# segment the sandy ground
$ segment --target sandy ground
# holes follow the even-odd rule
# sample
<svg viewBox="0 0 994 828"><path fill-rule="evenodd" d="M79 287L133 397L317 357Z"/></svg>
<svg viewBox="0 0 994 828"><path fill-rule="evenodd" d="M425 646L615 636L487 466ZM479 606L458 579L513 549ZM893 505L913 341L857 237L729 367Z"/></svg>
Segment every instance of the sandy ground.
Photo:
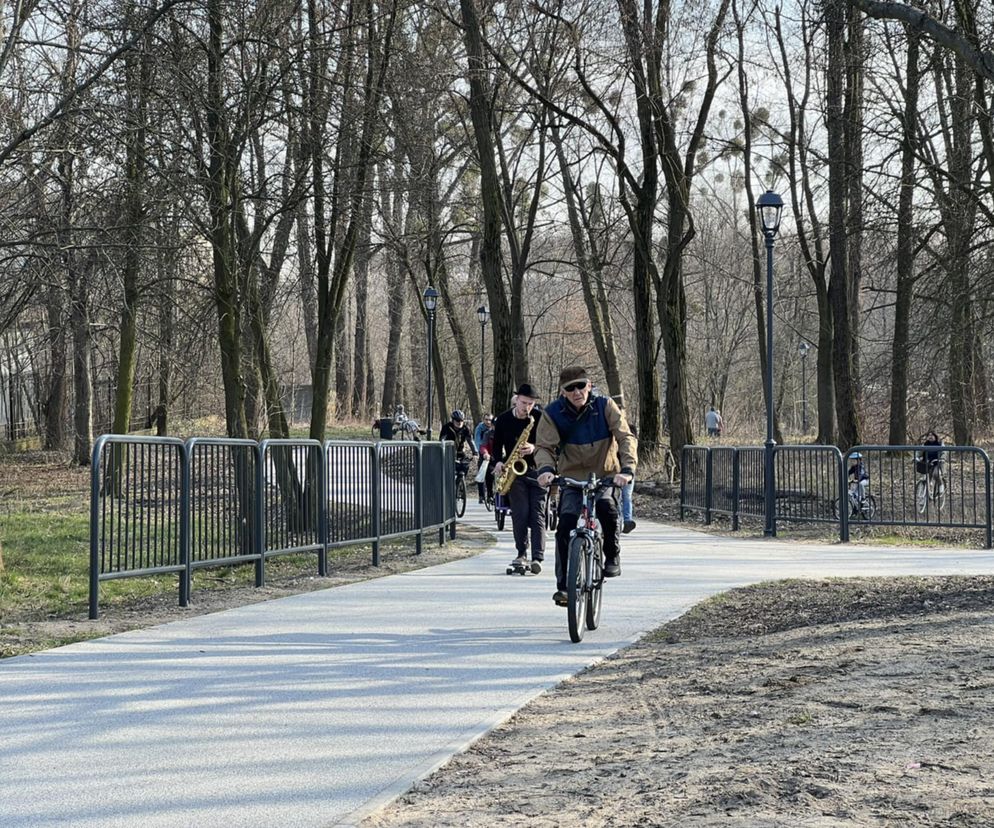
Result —
<svg viewBox="0 0 994 828"><path fill-rule="evenodd" d="M945 826L990 828L994 816L994 578L905 578L786 582L753 586L713 598L649 637L544 694L365 824L371 826L614 825L693 826Z"/></svg>

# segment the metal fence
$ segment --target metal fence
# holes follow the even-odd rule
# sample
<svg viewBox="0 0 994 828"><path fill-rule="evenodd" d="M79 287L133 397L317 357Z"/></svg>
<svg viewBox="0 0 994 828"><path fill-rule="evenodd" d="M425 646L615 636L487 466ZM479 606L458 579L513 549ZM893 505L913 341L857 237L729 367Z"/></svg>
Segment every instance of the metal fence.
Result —
<svg viewBox="0 0 994 828"><path fill-rule="evenodd" d="M941 446L937 470L925 462L923 445L884 446L880 445L855 446L844 455L834 446L787 445L774 447L774 473L775 533L783 524L823 524L836 527L841 541L848 541L853 526L929 527L962 530L983 530L985 547L992 548L992 498L990 457L977 447ZM715 514L729 518L732 530L739 530L741 519L763 519L765 483L764 447L683 447L680 516L699 511L708 525ZM868 477L861 487L851 471L855 454L860 454Z"/></svg>
<svg viewBox="0 0 994 828"><path fill-rule="evenodd" d="M440 545L447 531L455 538L454 445L450 443L359 442L300 440L179 439L104 435L94 445L91 475L90 568L89 616L98 618L99 582L113 579L177 573L180 604L188 605L195 569L253 563L257 587L265 584L267 559L288 554L313 554L319 576L328 574L328 549L358 544L371 544L373 565L379 565L382 540L412 536L420 554L425 533L437 531Z"/></svg>

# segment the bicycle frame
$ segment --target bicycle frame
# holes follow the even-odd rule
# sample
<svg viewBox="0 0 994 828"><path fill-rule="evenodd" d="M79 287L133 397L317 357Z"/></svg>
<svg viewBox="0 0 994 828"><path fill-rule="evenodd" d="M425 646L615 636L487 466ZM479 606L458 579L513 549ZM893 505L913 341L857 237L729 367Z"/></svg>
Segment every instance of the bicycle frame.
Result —
<svg viewBox="0 0 994 828"><path fill-rule="evenodd" d="M555 480L562 490L575 489L580 493L580 505L576 527L570 533L568 545L567 575L567 624L571 640L576 643L582 640L585 629L596 629L599 624L603 578L603 545L595 508L601 490L614 484L612 479L599 479L593 474L584 482L561 476Z"/></svg>

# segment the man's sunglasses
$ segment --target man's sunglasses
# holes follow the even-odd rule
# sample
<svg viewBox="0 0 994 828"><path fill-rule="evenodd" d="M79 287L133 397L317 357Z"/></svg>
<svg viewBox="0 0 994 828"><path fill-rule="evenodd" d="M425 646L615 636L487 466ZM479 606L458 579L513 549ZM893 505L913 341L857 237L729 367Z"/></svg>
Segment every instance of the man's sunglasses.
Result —
<svg viewBox="0 0 994 828"><path fill-rule="evenodd" d="M568 384L563 387L565 392L570 393L586 388L587 384L586 380L582 381Z"/></svg>

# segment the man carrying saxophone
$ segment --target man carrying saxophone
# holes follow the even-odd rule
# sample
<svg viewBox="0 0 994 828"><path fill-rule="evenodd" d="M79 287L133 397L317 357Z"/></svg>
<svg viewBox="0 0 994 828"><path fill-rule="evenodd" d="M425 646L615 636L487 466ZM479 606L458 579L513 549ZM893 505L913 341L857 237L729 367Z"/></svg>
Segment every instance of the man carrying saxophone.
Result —
<svg viewBox="0 0 994 828"><path fill-rule="evenodd" d="M512 408L499 415L494 422L493 456L497 462L494 468L496 490L507 498L510 510L517 557L512 566L523 568L528 564L529 538L530 534L531 572L538 574L541 570L544 557L545 527L545 490L536 484L534 431L541 414L535 407L537 395L534 388L526 381L518 387Z"/></svg>

